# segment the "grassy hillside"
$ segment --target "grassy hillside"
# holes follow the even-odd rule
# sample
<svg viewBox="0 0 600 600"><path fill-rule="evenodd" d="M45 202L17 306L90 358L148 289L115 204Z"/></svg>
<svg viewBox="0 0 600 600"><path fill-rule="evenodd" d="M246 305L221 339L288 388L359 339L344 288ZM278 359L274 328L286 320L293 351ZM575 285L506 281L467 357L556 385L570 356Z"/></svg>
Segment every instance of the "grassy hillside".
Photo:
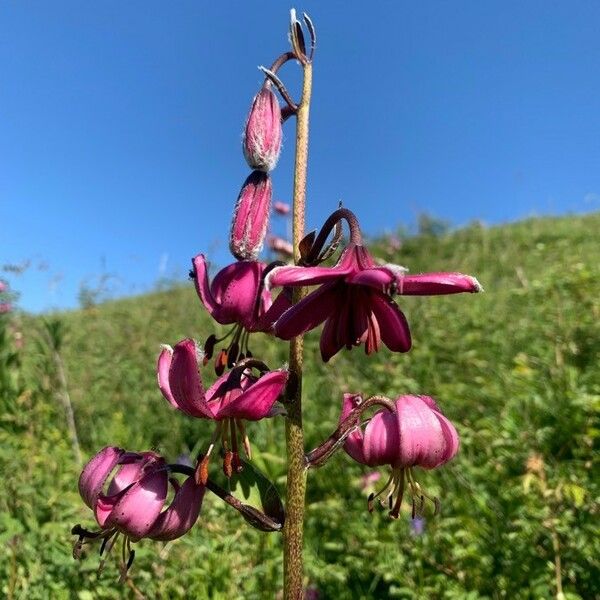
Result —
<svg viewBox="0 0 600 600"><path fill-rule="evenodd" d="M343 390L385 394L420 393L434 396L461 434L461 452L449 466L421 476L421 483L442 499L442 516L426 516L423 532L411 525L410 513L390 522L384 510L368 514L362 477L367 471L341 452L321 469L309 474L306 555L308 582L325 598L553 598L595 598L600 598L597 449L600 396L600 213L578 217L535 219L495 228L472 226L447 235L409 237L398 251L373 243L373 253L382 259L408 266L412 272L454 270L476 275L485 287L486 294L428 298L397 298L412 327L414 349L404 356L384 351L366 360L361 348L339 354L327 366L319 363L317 331L308 335L305 413L308 447L313 447L336 427ZM8 598L273 598L281 585L281 536L255 532L216 498L207 495L198 524L189 536L167 545L141 541L129 581L120 585L114 564L98 575L95 549L81 562L72 561L70 526L77 522L92 526L92 517L76 493L78 466L74 459L63 407L57 396L57 365L40 333L39 318L23 323L26 344L4 368L0 466L5 479L0 501L0 590ZM171 410L157 389L154 366L161 342L173 344L188 335L203 341L214 328L189 285L166 292L123 300L57 316L65 330L59 356L63 360L84 459L108 443L141 450L156 447L171 458L203 448L212 427ZM284 490L283 420L277 419L249 425L257 464ZM256 335L251 347L273 367L285 362L286 345Z"/></svg>

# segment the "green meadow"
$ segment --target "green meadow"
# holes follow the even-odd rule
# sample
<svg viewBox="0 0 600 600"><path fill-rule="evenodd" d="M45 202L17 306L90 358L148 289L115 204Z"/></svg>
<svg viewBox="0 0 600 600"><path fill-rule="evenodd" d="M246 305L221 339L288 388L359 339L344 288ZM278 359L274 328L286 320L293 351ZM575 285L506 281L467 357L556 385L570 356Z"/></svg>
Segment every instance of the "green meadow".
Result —
<svg viewBox="0 0 600 600"><path fill-rule="evenodd" d="M366 358L362 348L341 352L326 365L319 362L318 330L307 335L304 407L307 450L315 446L336 428L343 391L394 396L407 393L432 395L460 432L462 449L452 462L437 470L419 473L420 484L441 499L442 512L434 518L430 508L417 528L407 507L396 522L381 508L367 512L366 468L353 462L343 451L308 476L305 561L308 587L318 598L573 599L600 598L600 543L598 450L600 395L600 213L573 217L532 219L493 228L475 224L459 230L403 237L400 249L391 249L384 239L372 241L371 250L379 259L409 267L411 271L459 271L477 276L486 293L440 297L396 297L411 326L414 348L407 354L380 353ZM73 439L75 433L84 462L106 444L137 450L157 449L171 460L203 450L212 432L212 423L192 419L171 409L157 388L155 366L161 343L173 344L187 336L203 341L216 330L197 298L191 282L163 291L45 316L1 315L0 332L0 596L12 600L146 598L275 599L282 586L281 534L257 532L217 497L207 493L198 523L187 536L168 544L140 541L128 579L119 583L118 550L98 573L98 548L91 545L82 561L73 560L71 527L77 523L94 528L93 514L80 500L76 485L80 468ZM279 417L248 425L256 464L285 495L284 421ZM286 362L287 345L256 333L251 342L252 351L274 368ZM22 348L15 347L15 331L22 333Z"/></svg>

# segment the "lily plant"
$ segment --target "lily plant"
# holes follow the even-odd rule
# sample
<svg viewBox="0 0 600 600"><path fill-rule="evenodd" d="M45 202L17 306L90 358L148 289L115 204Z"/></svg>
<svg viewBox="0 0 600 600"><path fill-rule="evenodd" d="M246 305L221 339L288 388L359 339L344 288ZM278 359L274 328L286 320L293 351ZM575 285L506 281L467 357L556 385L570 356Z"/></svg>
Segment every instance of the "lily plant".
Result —
<svg viewBox="0 0 600 600"><path fill-rule="evenodd" d="M242 152L251 170L234 205L229 240L233 260L209 280L209 262L203 253L194 256L190 274L203 307L217 324L231 326L220 338L213 332L201 332L202 345L191 337L161 348L157 363L158 389L174 410L168 417L215 421L213 435L198 446L204 448L192 465L171 463L153 451L133 452L109 445L89 460L80 477L79 490L86 505L92 510L99 529L90 530L76 524L74 556L81 557L86 544L100 542L100 555L107 554L120 538L122 542L121 572L125 577L135 555L132 544L146 538L163 542L183 536L196 524L207 489L241 514L249 524L263 531L283 533L284 599L303 599L303 531L307 470L321 466L342 447L350 458L369 467L389 466L389 478L379 491L368 496L367 507L372 512L377 499L396 520L408 495L412 520L421 520L429 499L435 515L440 511L440 500L426 493L417 481L418 469L434 469L450 461L460 449L457 430L433 398L399 393L394 399L362 392L343 395L338 426L319 446L308 453L305 447L302 390L304 371L303 337L321 325L320 354L326 364L339 352L362 346L366 355L381 351L408 353L412 343L408 321L401 309L401 297L482 292L475 277L455 272L412 274L403 266L378 261L364 244L357 216L346 208L336 207L318 232L305 233L305 213L310 109L316 33L311 19L304 13L301 23L292 9L290 27L291 49L280 55L269 68L261 67L265 80L253 100L243 131ZM247 424L268 417L285 419L285 452L288 460L285 502L277 495L267 506L248 504L236 494L240 483L272 491L277 488L253 466ZM271 173L280 157L284 124L295 118L295 155L291 206L278 201L273 208L276 214L293 216L292 239L279 243L280 256L291 256L291 263L260 261L259 257L268 231L272 199ZM270 367L250 350L250 336L267 335L273 343L289 342L288 364ZM302 70L302 92L295 102L277 73L290 60ZM209 460L217 451L221 455L225 487L216 483L218 472ZM338 402L339 393L331 392L330 402ZM206 367L215 355L213 369Z"/></svg>

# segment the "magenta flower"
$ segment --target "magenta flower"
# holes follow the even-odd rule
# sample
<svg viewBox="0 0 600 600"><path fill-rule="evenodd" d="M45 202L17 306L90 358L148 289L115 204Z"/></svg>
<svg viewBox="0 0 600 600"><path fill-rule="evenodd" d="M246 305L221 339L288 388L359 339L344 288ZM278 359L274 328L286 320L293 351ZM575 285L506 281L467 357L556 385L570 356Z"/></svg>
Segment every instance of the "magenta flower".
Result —
<svg viewBox="0 0 600 600"><path fill-rule="evenodd" d="M233 460L235 469L239 466L237 430L241 433L246 454L250 456L250 444L245 432L243 420L255 421L279 413L274 408L275 402L281 397L289 377L289 372L284 369L269 371L260 361L246 359L243 364L217 379L206 391L199 372L200 351L193 339L184 339L173 348L165 345L159 356L157 370L159 387L163 395L172 406L192 417L214 420L218 422L217 428L205 457L199 467L198 476L201 481L206 482L208 461L216 440L221 436L226 453L226 460ZM260 376L252 375L252 368L258 368L261 372ZM227 455L230 440L232 445L231 456ZM230 468L225 465L225 471L230 475Z"/></svg>
<svg viewBox="0 0 600 600"><path fill-rule="evenodd" d="M193 477L188 477L182 485L170 476L170 470L164 459L153 452L134 453L110 446L104 448L87 463L80 476L79 483L80 494L87 506L93 510L101 531L89 532L77 525L72 531L80 536L75 548L75 554L79 553L85 540L103 539L101 554L106 546L110 551L120 533L124 536L123 544L129 551L128 568L132 562L134 554L130 547L130 542L136 542L143 538L166 541L181 537L192 527L198 518L205 490L204 486L197 484ZM163 511L167 497L169 483L173 486L174 496L168 507Z"/></svg>
<svg viewBox="0 0 600 600"><path fill-rule="evenodd" d="M251 168L269 172L275 167L279 157L282 139L282 125L281 110L276 96L267 83L255 97L247 119L243 139L243 150L246 160Z"/></svg>
<svg viewBox="0 0 600 600"><path fill-rule="evenodd" d="M446 463L456 455L459 447L459 438L454 426L441 412L435 401L431 397L406 395L398 397L394 402L395 411L379 410L370 420L364 430L358 429L348 436L344 445L345 451L356 461L371 467L389 464L392 468L391 477L382 489L369 497L369 507L371 511L374 499L386 492L390 509L390 516L398 518L406 484L410 487L413 503L413 519L416 514L421 514L425 497L431 499L438 510L439 504L437 499L429 497L415 480L412 468L418 466L428 469L433 469ZM345 393L340 422L362 401L359 395Z"/></svg>
<svg viewBox="0 0 600 600"><path fill-rule="evenodd" d="M202 253L193 259L193 269L192 273L199 298L211 316L222 325L234 324L233 328L221 339L210 336L205 345L205 361L211 358L213 349L216 343L231 337L231 341L227 349L218 356L216 370L219 375L223 372L225 365L233 366L237 360L252 354L248 351L248 332L271 332L273 324L281 314L292 305L284 291L273 301L271 293L263 287L263 275L267 267L264 263L256 261L237 261L220 270L209 285L207 261Z"/></svg>
<svg viewBox="0 0 600 600"><path fill-rule="evenodd" d="M405 269L396 265L377 265L365 247L358 243L351 242L345 249L334 267L315 266L311 267L291 266L278 267L268 274L266 286L303 286L320 284L319 288L286 311L275 323L275 333L279 338L287 340L311 330L325 321L320 343L322 359L327 361L345 346L349 349L364 343L366 355L378 351L382 341L391 351L406 352L411 348L410 330L405 316L392 299L392 295L432 295L482 291L481 286L474 277L457 273L429 273L409 276L405 274Z"/></svg>
<svg viewBox="0 0 600 600"><path fill-rule="evenodd" d="M232 263L217 273L209 285L207 264L204 255L200 254L193 259L193 273L197 293L208 312L217 322L223 325L237 323L249 331L258 331L260 327L259 322L272 304L270 291L264 290L261 281L266 264L251 260Z"/></svg>
<svg viewBox="0 0 600 600"><path fill-rule="evenodd" d="M269 175L260 171L253 171L245 181L239 194L234 210L230 233L230 249L234 257L240 260L254 260L262 248L268 224L272 193L272 185Z"/></svg>

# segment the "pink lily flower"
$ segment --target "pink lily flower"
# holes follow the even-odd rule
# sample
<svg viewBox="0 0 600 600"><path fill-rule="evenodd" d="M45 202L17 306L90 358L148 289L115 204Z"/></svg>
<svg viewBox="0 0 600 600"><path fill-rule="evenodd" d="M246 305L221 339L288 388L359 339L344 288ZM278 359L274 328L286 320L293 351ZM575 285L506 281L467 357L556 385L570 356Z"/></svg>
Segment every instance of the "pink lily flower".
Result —
<svg viewBox="0 0 600 600"><path fill-rule="evenodd" d="M261 286L262 275L266 267L264 263L252 260L238 261L227 266L217 273L210 284L208 278L208 266L204 254L200 254L193 259L193 273L196 290L200 299L212 318L222 325L237 323L242 326L248 331L259 331L261 319L272 305L271 294Z"/></svg>
<svg viewBox="0 0 600 600"><path fill-rule="evenodd" d="M416 481L412 470L416 465L426 469L433 469L446 463L455 456L459 448L459 438L455 427L442 413L439 407L433 399L427 396L404 395L395 399L393 412L384 409L377 411L364 428L353 431L347 438L343 448L356 461L371 467L389 464L392 468L391 477L381 490L369 497L369 510L372 510L374 500L386 491L390 510L390 516L397 519L406 485L410 488L413 502L413 519L416 514L421 514L425 497L431 500L439 511L439 500L427 495ZM361 396L354 394L344 394L340 423L355 408L362 402Z"/></svg>
<svg viewBox="0 0 600 600"><path fill-rule="evenodd" d="M219 271L210 284L208 278L208 266L204 255L200 254L193 259L193 269L192 273L199 298L213 319L223 325L236 324L221 340L211 335L205 345L205 361L210 359L215 344L233 335L231 345L218 357L217 374L222 374L226 363L232 367L236 360L252 355L248 350L248 332L271 332L273 324L281 314L291 306L290 300L285 292L280 293L274 301L270 292L263 287L263 276L268 265L261 262L250 260L239 261L231 264Z"/></svg>
<svg viewBox="0 0 600 600"><path fill-rule="evenodd" d="M282 396L289 377L289 372L284 369L268 371L265 365L259 361L247 359L239 366L219 378L206 390L199 372L200 351L193 339L185 339L172 348L166 344L159 355L157 368L158 384L163 395L172 406L190 416L217 421L217 428L208 450L198 468L197 475L199 481L206 482L208 461L216 440L221 436L226 453L226 460L234 463L234 468L238 469L239 463L237 429L241 433L245 452L249 457L251 453L249 440L245 432L243 420L256 421L279 413L274 407L275 402ZM252 374L252 368L259 368L264 374L258 377ZM225 464L224 470L230 475L230 465ZM230 440L232 445L232 451L228 456Z"/></svg>
<svg viewBox="0 0 600 600"><path fill-rule="evenodd" d="M310 267L286 266L276 268L266 277L266 286L308 286L320 284L319 288L290 308L275 322L274 330L277 337L287 340L311 330L325 321L320 343L322 359L326 362L345 346L349 349L364 343L366 355L378 351L382 341L391 351L406 352L411 348L410 330L405 316L392 299L392 295L433 295L466 292L478 292L483 289L475 278L461 273L428 273L409 276L403 267L396 265L377 265L366 248L360 243L351 242L344 250L335 266L331 267L314 266Z"/></svg>
<svg viewBox="0 0 600 600"><path fill-rule="evenodd" d="M153 452L134 453L112 446L104 448L87 463L80 476L79 489L82 499L94 512L97 521L101 528L101 532L89 532L77 525L72 532L79 534L74 553L78 554L86 539L103 539L101 554L106 546L110 552L120 533L124 536L123 543L129 552L128 568L133 560L134 553L129 544L144 538L165 541L180 537L189 531L198 518L205 490L204 486L197 484L193 477L188 477L182 485L169 476L169 467L164 459ZM173 486L175 494L169 506L163 511L166 502L169 483Z"/></svg>

